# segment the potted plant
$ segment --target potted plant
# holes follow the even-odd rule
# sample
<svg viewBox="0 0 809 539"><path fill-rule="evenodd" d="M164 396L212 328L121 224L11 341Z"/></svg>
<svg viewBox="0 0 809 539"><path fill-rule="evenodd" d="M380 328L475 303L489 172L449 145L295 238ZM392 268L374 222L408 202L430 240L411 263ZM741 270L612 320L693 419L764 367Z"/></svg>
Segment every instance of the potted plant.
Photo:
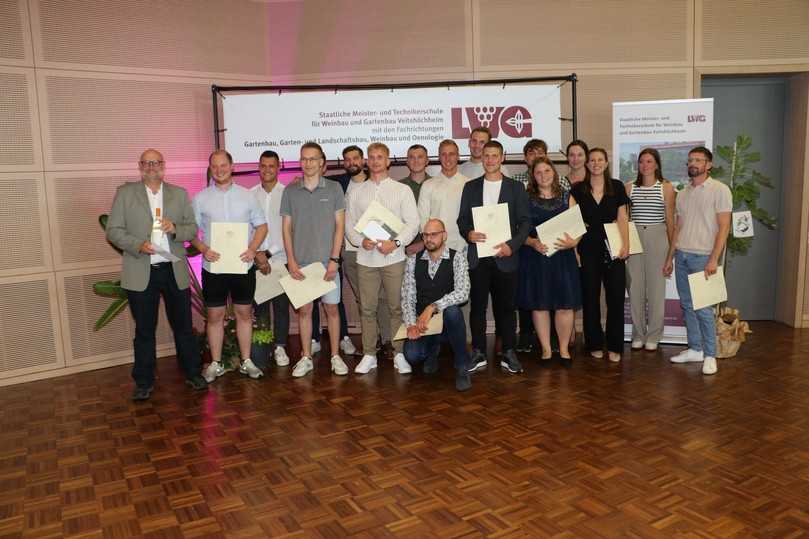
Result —
<svg viewBox="0 0 809 539"><path fill-rule="evenodd" d="M270 322L266 316L256 317L253 327L251 349L251 358L258 368L264 369L268 366L271 347L274 337L273 331L270 327Z"/></svg>

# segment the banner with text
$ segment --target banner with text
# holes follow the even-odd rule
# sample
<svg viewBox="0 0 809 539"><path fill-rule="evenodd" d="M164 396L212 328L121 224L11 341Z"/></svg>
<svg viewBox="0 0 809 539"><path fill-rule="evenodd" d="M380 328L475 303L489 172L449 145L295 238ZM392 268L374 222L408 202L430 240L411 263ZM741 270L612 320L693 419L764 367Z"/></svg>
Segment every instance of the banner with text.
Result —
<svg viewBox="0 0 809 539"><path fill-rule="evenodd" d="M688 181L687 168L687 156L690 149L696 146L705 146L712 150L713 138L713 99L685 99L677 100L613 103L613 169L618 177L624 182L635 180L637 176L637 162L640 151L645 148L654 148L660 153L663 177L672 182L678 190ZM685 343L686 333L673 274L666 284L665 324L662 342L675 343ZM625 306L625 337L631 340L632 330L629 300Z"/></svg>
<svg viewBox="0 0 809 539"><path fill-rule="evenodd" d="M263 150L275 150L285 161L298 161L300 144L309 141L319 142L329 159L340 158L343 147L354 144L364 149L370 142L383 142L391 149L391 157L405 157L409 146L417 143L426 146L430 155L437 155L437 144L444 139L454 139L464 151L471 130L480 126L488 127L496 139L502 143L507 154L520 154L527 139L538 138L545 140L552 151L562 147L560 89L559 84L510 84L417 88L401 88L382 90L324 90L228 94L223 101L225 147L238 163L255 162Z"/></svg>

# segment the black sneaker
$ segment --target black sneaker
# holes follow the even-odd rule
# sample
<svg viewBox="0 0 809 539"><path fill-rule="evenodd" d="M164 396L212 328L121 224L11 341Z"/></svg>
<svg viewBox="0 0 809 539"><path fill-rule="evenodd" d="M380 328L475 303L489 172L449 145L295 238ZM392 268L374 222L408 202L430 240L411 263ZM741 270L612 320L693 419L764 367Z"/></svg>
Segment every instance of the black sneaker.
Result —
<svg viewBox="0 0 809 539"><path fill-rule="evenodd" d="M487 360L485 354L481 351L473 348L469 364L468 372L470 373L485 369L487 365Z"/></svg>
<svg viewBox="0 0 809 539"><path fill-rule="evenodd" d="M456 390L460 392L469 390L471 387L471 378L470 373L462 370L456 373L455 382Z"/></svg>
<svg viewBox="0 0 809 539"><path fill-rule="evenodd" d="M185 380L185 384L189 387L195 390L203 390L207 389L208 385L207 381L199 374Z"/></svg>
<svg viewBox="0 0 809 539"><path fill-rule="evenodd" d="M141 401L149 399L153 390L153 385L148 387L136 387L131 397L133 401Z"/></svg>
<svg viewBox="0 0 809 539"><path fill-rule="evenodd" d="M516 347L516 351L520 353L529 353L534 349L533 342L535 336L532 334L520 334L519 336L518 343Z"/></svg>
<svg viewBox="0 0 809 539"><path fill-rule="evenodd" d="M501 367L511 374L515 374L523 372L523 369L520 363L515 354L514 350L507 350L501 357Z"/></svg>
<svg viewBox="0 0 809 539"><path fill-rule="evenodd" d="M423 370L423 374L431 375L437 373L439 369L439 365L438 356L431 356L426 359L424 363Z"/></svg>

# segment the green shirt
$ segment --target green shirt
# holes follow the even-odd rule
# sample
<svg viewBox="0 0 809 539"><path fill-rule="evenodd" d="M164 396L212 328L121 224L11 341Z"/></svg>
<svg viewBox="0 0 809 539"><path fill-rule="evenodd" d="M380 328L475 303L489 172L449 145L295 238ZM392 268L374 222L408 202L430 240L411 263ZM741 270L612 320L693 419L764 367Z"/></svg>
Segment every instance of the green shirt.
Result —
<svg viewBox="0 0 809 539"><path fill-rule="evenodd" d="M420 191L422 185L426 180L430 179L430 175L425 175L425 179L420 183L415 181L409 176L408 176L398 181L410 187L413 193L413 194L417 204L418 202Z"/></svg>

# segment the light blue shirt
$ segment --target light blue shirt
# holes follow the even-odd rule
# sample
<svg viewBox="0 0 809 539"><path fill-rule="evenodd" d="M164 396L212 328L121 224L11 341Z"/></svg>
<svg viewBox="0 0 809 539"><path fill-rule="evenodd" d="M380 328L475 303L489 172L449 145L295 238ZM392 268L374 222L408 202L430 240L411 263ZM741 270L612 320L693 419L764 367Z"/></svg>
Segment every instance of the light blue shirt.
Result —
<svg viewBox="0 0 809 539"><path fill-rule="evenodd" d="M213 184L196 195L192 202L195 218L199 228L202 232L201 240L209 246L210 238L210 228L212 222L249 223L249 238L254 234L255 228L266 223L264 212L254 195L248 189L233 183L225 191ZM210 270L210 263L203 258L203 269Z"/></svg>

